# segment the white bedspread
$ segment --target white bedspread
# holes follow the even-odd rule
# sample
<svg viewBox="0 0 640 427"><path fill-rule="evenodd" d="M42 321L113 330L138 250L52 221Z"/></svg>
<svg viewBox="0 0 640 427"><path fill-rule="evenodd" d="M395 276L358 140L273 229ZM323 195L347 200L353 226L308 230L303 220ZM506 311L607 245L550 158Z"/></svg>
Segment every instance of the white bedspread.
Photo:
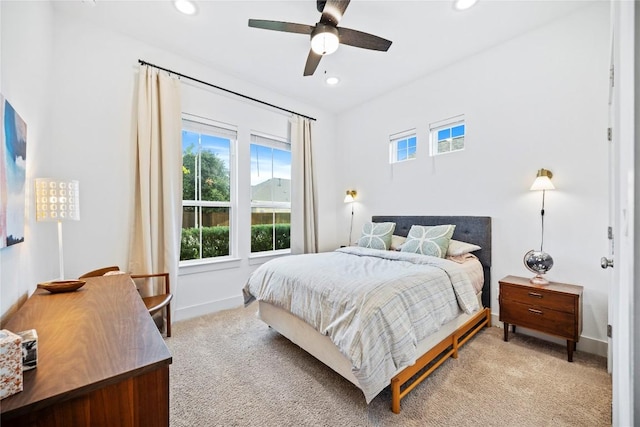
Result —
<svg viewBox="0 0 640 427"><path fill-rule="evenodd" d="M348 246L329 253L296 255L272 260L262 265L254 271L243 290L246 305L256 299L281 307L302 319L321 333L327 335L346 357L352 362L353 370L368 403L387 385L397 370L413 364L419 356L416 349L417 343L457 316L461 310L470 314L479 309L475 292L466 272L456 262L428 256L391 251L383 251Z"/></svg>

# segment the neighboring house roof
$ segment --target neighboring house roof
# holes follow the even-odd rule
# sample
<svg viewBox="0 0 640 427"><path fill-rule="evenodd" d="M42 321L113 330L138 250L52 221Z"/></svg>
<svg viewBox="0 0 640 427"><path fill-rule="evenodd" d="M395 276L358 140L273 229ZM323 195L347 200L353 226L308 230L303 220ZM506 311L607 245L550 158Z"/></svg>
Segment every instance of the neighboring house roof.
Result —
<svg viewBox="0 0 640 427"><path fill-rule="evenodd" d="M289 179L279 178L272 178L262 182L253 186L251 191L252 201L291 202L290 192L291 194L291 185Z"/></svg>

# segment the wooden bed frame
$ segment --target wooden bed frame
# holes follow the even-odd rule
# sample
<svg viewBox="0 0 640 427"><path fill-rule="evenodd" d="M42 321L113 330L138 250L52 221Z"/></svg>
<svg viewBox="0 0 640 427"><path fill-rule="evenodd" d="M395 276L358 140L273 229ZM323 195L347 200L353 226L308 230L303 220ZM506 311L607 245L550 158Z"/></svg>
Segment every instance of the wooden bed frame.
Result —
<svg viewBox="0 0 640 427"><path fill-rule="evenodd" d="M441 341L435 346L417 360L415 364L407 367L391 379L391 391L392 395L391 410L397 414L400 412L400 401L404 397L426 378L450 357L458 359L458 349L485 326L490 328L491 324L491 312L490 308L483 308L461 327ZM412 378L423 370L425 370L415 379ZM405 389L401 388L406 384Z"/></svg>
<svg viewBox="0 0 640 427"><path fill-rule="evenodd" d="M491 282L490 274L491 260L491 217L455 216L372 216L372 222L396 222L395 235L407 236L412 225L428 225L455 224L454 239L479 245L482 249L474 253L481 262L484 272L484 282L482 292L482 309L471 316L464 315L447 324L439 331L427 340L421 348L424 352L414 365L409 366L400 371L390 381L392 397L391 410L396 414L400 412L400 401L450 357L457 358L459 348L484 327L491 326L490 296ZM358 381L350 371L350 363L328 337L323 335L293 315L270 304L259 301L259 316L264 322L344 377L359 387Z"/></svg>

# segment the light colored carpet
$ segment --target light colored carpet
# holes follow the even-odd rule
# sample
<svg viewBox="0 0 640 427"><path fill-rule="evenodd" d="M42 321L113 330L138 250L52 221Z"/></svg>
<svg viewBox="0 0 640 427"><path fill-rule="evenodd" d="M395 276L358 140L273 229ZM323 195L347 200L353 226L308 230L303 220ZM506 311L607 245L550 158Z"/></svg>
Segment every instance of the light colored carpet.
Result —
<svg viewBox="0 0 640 427"><path fill-rule="evenodd" d="M173 324L173 337L166 340L174 359L170 371L171 426L472 426L610 426L611 380L606 371L606 359L581 352L574 353L574 363L567 363L565 347L518 334L511 334L509 343L502 341L502 328L486 328L463 347L457 360L449 359L402 401L402 412L397 415L390 411L390 393L387 388L368 405L357 388L256 318L256 304L246 308L239 308Z"/></svg>

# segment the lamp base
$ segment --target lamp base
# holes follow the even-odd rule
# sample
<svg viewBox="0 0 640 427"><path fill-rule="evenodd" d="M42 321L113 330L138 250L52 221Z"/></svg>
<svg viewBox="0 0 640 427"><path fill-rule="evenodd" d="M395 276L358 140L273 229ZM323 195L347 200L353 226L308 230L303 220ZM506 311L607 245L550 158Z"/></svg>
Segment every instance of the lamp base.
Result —
<svg viewBox="0 0 640 427"><path fill-rule="evenodd" d="M548 285L549 283L549 281L539 274L537 274L537 275L531 278L530 281L532 283L538 285Z"/></svg>
<svg viewBox="0 0 640 427"><path fill-rule="evenodd" d="M545 279L542 275L548 272L553 267L553 260L551 256L545 252L532 250L525 254L524 259L524 263L527 269L533 273L535 273L534 277L530 279L530 282L537 285L546 285L550 282Z"/></svg>

